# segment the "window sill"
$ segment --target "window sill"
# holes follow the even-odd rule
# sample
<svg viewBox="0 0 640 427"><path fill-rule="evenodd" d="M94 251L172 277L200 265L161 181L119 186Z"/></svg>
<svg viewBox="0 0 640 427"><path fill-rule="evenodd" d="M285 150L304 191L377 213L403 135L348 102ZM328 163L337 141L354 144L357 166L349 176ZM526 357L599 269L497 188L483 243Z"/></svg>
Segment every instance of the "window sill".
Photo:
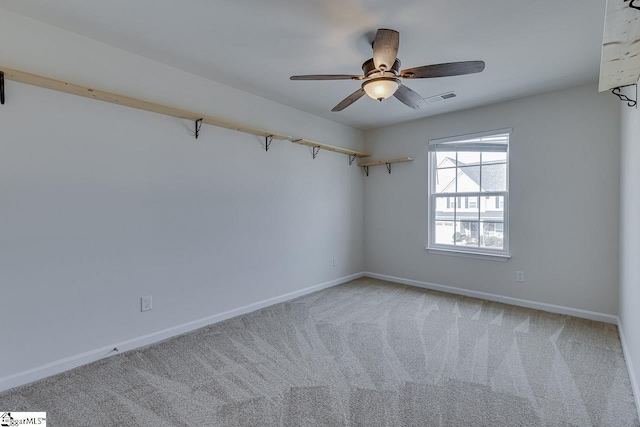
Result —
<svg viewBox="0 0 640 427"><path fill-rule="evenodd" d="M511 258L511 254L498 254L464 251L451 249L437 248L433 248L427 247L428 252L436 254L444 255L448 255L462 257L478 259L482 259L496 261L500 261L504 262Z"/></svg>

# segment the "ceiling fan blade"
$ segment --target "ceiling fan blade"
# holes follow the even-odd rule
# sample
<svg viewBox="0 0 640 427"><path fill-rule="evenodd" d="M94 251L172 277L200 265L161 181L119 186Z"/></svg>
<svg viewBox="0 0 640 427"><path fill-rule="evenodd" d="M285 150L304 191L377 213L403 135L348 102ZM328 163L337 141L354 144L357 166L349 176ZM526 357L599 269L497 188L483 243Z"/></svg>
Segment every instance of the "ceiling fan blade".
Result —
<svg viewBox="0 0 640 427"><path fill-rule="evenodd" d="M361 80L364 76L356 75L335 75L329 74L331 75L305 75L291 76L289 80Z"/></svg>
<svg viewBox="0 0 640 427"><path fill-rule="evenodd" d="M334 112L341 111L352 104L363 96L365 93L364 89L361 88L356 91L350 95L338 104L331 110Z"/></svg>
<svg viewBox="0 0 640 427"><path fill-rule="evenodd" d="M401 102L415 110L419 110L427 105L425 100L417 93L408 87L401 84L398 88L394 95Z"/></svg>
<svg viewBox="0 0 640 427"><path fill-rule="evenodd" d="M376 69L390 70L393 66L397 56L399 45L399 33L396 31L388 29L378 29L373 44L373 55L374 65Z"/></svg>
<svg viewBox="0 0 640 427"><path fill-rule="evenodd" d="M436 64L412 68L401 71L400 76L404 78L430 78L465 75L482 72L485 67L484 61L467 61L463 62L459 62Z"/></svg>

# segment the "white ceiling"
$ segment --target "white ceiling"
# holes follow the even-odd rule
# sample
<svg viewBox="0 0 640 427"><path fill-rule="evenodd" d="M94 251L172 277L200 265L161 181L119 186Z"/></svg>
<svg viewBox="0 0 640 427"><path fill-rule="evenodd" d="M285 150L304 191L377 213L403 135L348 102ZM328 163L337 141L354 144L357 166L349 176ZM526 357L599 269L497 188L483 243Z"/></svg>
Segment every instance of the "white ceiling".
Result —
<svg viewBox="0 0 640 427"><path fill-rule="evenodd" d="M105 0L1 0L0 7L193 73L353 127L368 129L598 80L605 7L605 0L385 0ZM457 98L430 105L417 113L393 98L380 103L365 97L342 112L332 113L331 108L360 86L358 81L290 81L288 76L296 74L360 74L360 65L372 55L370 43L377 28L390 28L400 31L399 57L404 68L451 61L484 60L487 66L484 73L466 76L404 81L424 98L453 90L459 94Z"/></svg>

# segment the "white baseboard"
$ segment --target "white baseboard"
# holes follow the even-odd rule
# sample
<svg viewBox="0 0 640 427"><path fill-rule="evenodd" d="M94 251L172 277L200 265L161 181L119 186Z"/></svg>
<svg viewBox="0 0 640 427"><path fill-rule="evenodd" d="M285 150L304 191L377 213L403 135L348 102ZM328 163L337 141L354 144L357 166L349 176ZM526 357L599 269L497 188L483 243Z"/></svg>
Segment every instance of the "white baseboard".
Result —
<svg viewBox="0 0 640 427"><path fill-rule="evenodd" d="M629 353L627 344L622 323L618 317L618 328L622 346L624 357L626 364L631 384L635 402L638 413L640 419L640 386L637 379L634 368L630 353Z"/></svg>
<svg viewBox="0 0 640 427"><path fill-rule="evenodd" d="M254 303L197 320L121 342L113 344L59 360L37 367L0 378L0 392L36 381L116 354L122 352L127 351L151 344L213 324L237 316L258 310L262 308L286 301L317 291L345 283L364 276L364 272L350 275L303 289ZM118 352L113 349L118 348Z"/></svg>
<svg viewBox="0 0 640 427"><path fill-rule="evenodd" d="M471 297L498 302L523 307L535 309L559 314L563 314L612 324L618 324L617 316L608 314L551 304L515 298L460 288L408 279L368 272L364 272L364 276L397 283Z"/></svg>

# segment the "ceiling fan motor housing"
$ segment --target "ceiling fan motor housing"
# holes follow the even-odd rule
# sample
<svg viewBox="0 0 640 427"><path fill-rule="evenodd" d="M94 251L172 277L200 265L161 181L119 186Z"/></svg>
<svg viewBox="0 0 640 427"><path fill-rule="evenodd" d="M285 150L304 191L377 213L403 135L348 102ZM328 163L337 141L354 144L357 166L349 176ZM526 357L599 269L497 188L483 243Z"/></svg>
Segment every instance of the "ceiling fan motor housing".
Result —
<svg viewBox="0 0 640 427"><path fill-rule="evenodd" d="M376 69L374 63L373 58L372 58L363 63L362 68L365 77L369 77L372 74L380 72L380 70ZM393 65L390 70L385 70L385 72L389 72L398 75L400 70L401 62L398 58L396 58Z"/></svg>

